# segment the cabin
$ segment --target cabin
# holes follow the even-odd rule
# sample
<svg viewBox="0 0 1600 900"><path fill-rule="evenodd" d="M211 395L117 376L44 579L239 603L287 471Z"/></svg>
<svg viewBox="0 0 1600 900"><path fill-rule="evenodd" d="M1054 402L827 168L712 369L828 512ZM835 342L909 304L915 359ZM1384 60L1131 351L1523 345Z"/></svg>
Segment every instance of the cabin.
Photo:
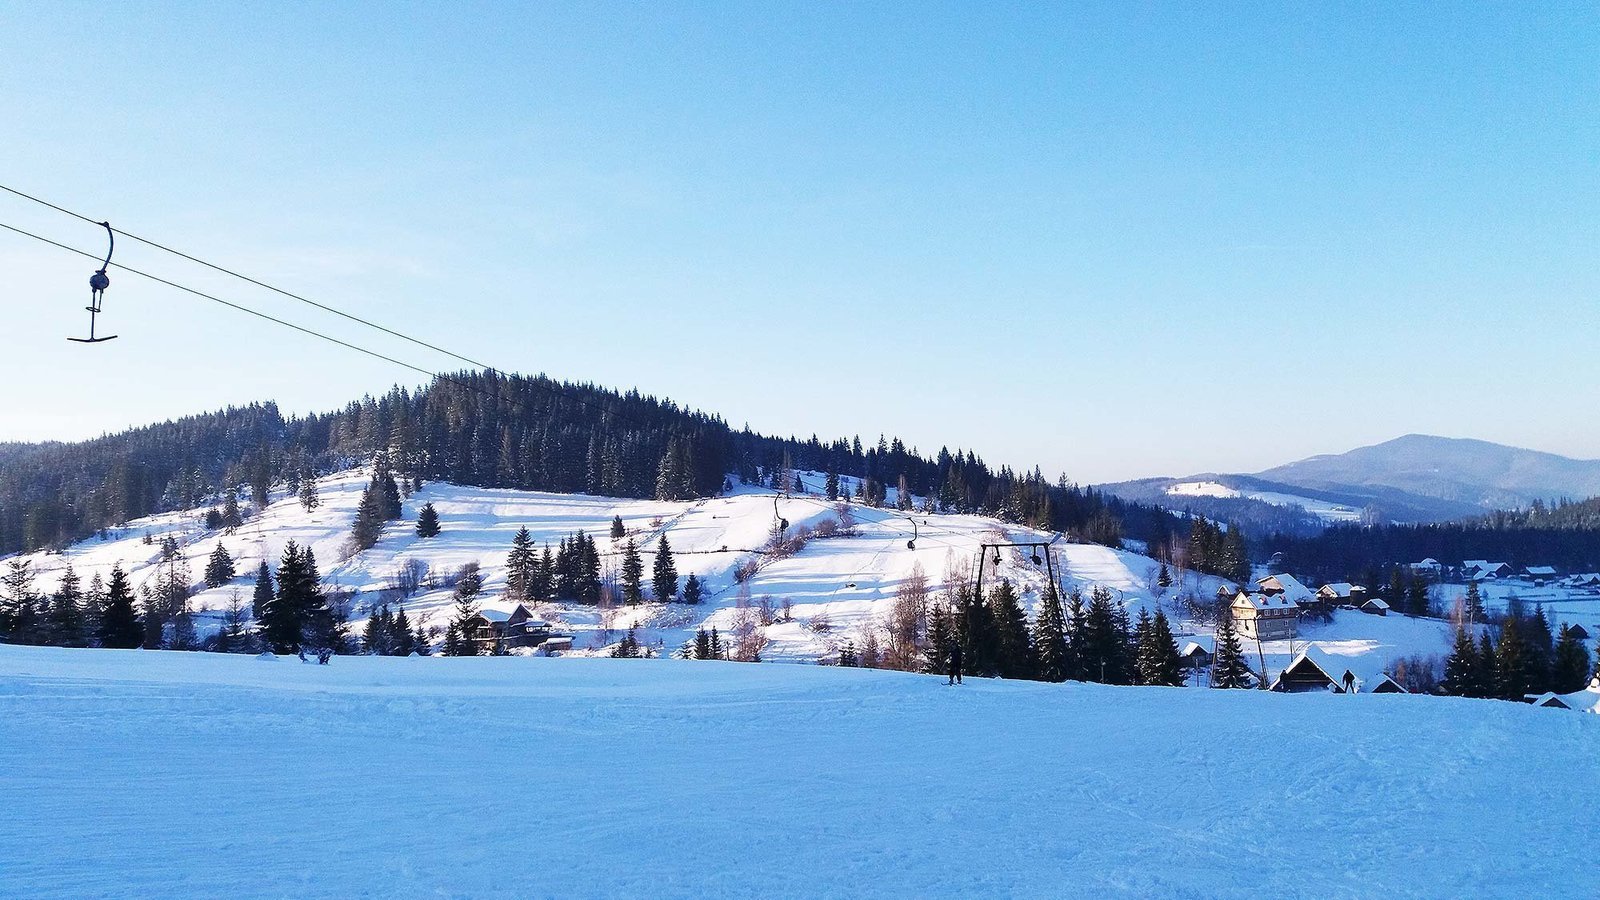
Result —
<svg viewBox="0 0 1600 900"><path fill-rule="evenodd" d="M1291 639L1296 634L1296 624L1300 611L1299 605L1284 593L1273 595L1240 591L1229 607L1241 637L1262 641Z"/></svg>
<svg viewBox="0 0 1600 900"><path fill-rule="evenodd" d="M1555 568L1550 566L1528 566L1523 569L1522 576L1525 580L1529 581L1535 586L1542 586L1557 579L1558 574Z"/></svg>
<svg viewBox="0 0 1600 900"><path fill-rule="evenodd" d="M1438 581L1442 575L1443 567L1440 562L1432 558L1426 558L1419 562L1410 563L1408 567L1413 576L1419 576Z"/></svg>
<svg viewBox="0 0 1600 900"><path fill-rule="evenodd" d="M1537 707L1565 709L1569 710L1573 708L1565 701L1562 696L1550 691L1543 694L1530 694L1525 696L1524 701Z"/></svg>
<svg viewBox="0 0 1600 900"><path fill-rule="evenodd" d="M1185 666L1191 669L1199 669L1211 665L1214 653L1213 644L1213 639L1209 638L1196 636L1189 639L1179 650L1179 655Z"/></svg>
<svg viewBox="0 0 1600 900"><path fill-rule="evenodd" d="M1575 588L1589 588L1600 587L1600 573L1581 573L1569 576L1564 582L1567 586Z"/></svg>
<svg viewBox="0 0 1600 900"><path fill-rule="evenodd" d="M536 617L525 605L519 604L510 612L492 609L481 609L478 614L467 622L465 638L474 642L485 653L500 649L541 647L558 638L566 638L568 650L571 644L570 636L553 634L549 623Z"/></svg>
<svg viewBox="0 0 1600 900"><path fill-rule="evenodd" d="M1482 581L1495 580L1507 577L1513 573L1511 568L1507 563L1482 560L1465 560L1461 568L1461 573L1463 578L1468 581Z"/></svg>
<svg viewBox="0 0 1600 900"><path fill-rule="evenodd" d="M1358 607L1362 612L1373 615L1382 616L1386 616L1391 607L1387 602L1380 598L1372 598L1365 601Z"/></svg>
<svg viewBox="0 0 1600 900"><path fill-rule="evenodd" d="M1364 586L1347 583L1330 583L1319 588L1317 592L1317 601L1323 606L1329 608L1344 606L1360 607L1367 600L1367 590Z"/></svg>
<svg viewBox="0 0 1600 900"><path fill-rule="evenodd" d="M1313 643L1299 654L1272 682L1270 690L1293 693L1322 691L1336 693L1408 693L1405 688L1387 674L1367 664L1365 659L1334 656Z"/></svg>
<svg viewBox="0 0 1600 900"><path fill-rule="evenodd" d="M1566 626L1572 638L1582 642L1586 642L1591 639L1591 634L1582 625L1576 624L1570 624Z"/></svg>

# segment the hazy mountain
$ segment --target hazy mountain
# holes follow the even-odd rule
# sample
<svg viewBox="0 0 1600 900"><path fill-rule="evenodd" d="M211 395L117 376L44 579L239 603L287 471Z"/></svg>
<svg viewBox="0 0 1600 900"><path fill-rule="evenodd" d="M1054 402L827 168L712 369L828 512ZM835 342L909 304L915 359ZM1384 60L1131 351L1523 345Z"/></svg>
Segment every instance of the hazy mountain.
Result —
<svg viewBox="0 0 1600 900"><path fill-rule="evenodd" d="M1336 455L1316 456L1257 473L1259 478L1310 489L1344 492L1353 487L1396 489L1416 496L1445 500L1490 509L1526 506L1536 499L1581 499L1600 495L1600 460L1577 460L1545 452L1516 448L1479 440L1417 435L1411 435Z"/></svg>
<svg viewBox="0 0 1600 900"><path fill-rule="evenodd" d="M1179 478L1153 478L1104 486L1107 491L1122 497L1237 522L1256 534L1268 531L1301 532L1340 522L1367 521L1429 522L1459 519L1489 510L1525 507L1535 500L1582 499L1600 495L1600 461L1579 460L1477 440L1411 435L1344 453L1315 456L1249 475L1208 473Z"/></svg>

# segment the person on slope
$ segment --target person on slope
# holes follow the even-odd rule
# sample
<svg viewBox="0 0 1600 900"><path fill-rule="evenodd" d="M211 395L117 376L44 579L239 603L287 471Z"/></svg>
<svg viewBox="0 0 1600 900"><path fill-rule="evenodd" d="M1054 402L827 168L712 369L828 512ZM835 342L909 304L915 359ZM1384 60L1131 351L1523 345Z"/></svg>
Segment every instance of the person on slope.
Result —
<svg viewBox="0 0 1600 900"><path fill-rule="evenodd" d="M959 641L951 640L947 648L948 673L949 679L947 684L953 685L962 683L962 650Z"/></svg>

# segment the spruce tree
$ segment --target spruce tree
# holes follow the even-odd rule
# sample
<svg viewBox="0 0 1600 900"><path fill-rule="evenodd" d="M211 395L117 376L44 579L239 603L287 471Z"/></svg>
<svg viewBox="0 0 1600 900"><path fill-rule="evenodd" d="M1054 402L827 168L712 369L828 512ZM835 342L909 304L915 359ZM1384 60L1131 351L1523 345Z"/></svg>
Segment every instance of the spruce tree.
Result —
<svg viewBox="0 0 1600 900"><path fill-rule="evenodd" d="M531 534L526 527L521 527L513 539L512 547L507 557L507 597L514 602L529 602L537 599L534 589L538 559Z"/></svg>
<svg viewBox="0 0 1600 900"><path fill-rule="evenodd" d="M626 535L626 529L623 521L620 515L615 515L611 524L609 536L614 540L622 538Z"/></svg>
<svg viewBox="0 0 1600 900"><path fill-rule="evenodd" d="M999 674L999 636L990 604L978 597L973 587L963 585L957 590L957 635L962 644L964 668L971 675L991 677Z"/></svg>
<svg viewBox="0 0 1600 900"><path fill-rule="evenodd" d="M1239 689L1249 687L1249 670L1244 661L1243 654L1231 614L1228 610L1223 610L1216 625L1212 673L1212 687L1223 689Z"/></svg>
<svg viewBox="0 0 1600 900"><path fill-rule="evenodd" d="M102 616L97 629L97 637L101 647L117 649L133 649L141 646L144 636L144 629L134 608L133 596L125 574L119 564L113 567L107 587Z"/></svg>
<svg viewBox="0 0 1600 900"><path fill-rule="evenodd" d="M1464 625L1457 630L1452 650L1445 662L1445 675L1440 687L1445 693L1453 696L1470 697L1481 696L1478 683L1479 665L1476 643Z"/></svg>
<svg viewBox="0 0 1600 900"><path fill-rule="evenodd" d="M1554 651L1554 641L1548 620L1540 603L1533 616L1519 623L1519 632L1525 641L1526 657L1525 665L1527 692L1537 694L1550 690L1551 675Z"/></svg>
<svg viewBox="0 0 1600 900"><path fill-rule="evenodd" d="M1057 592L1053 586L1046 590L1040 603L1033 630L1032 642L1038 680L1050 682L1063 682L1069 678L1067 629L1064 609ZM930 614L929 634L931 643L934 630Z"/></svg>
<svg viewBox="0 0 1600 900"><path fill-rule="evenodd" d="M1066 608L1067 649L1064 668L1067 680L1082 681L1087 680L1084 659L1084 643L1087 633L1087 612L1083 604L1081 593L1076 587L1069 592Z"/></svg>
<svg viewBox="0 0 1600 900"><path fill-rule="evenodd" d="M1590 666L1589 654L1586 646L1573 635L1570 627L1564 622L1560 627L1554 649L1549 690L1564 694L1582 690L1588 681Z"/></svg>
<svg viewBox="0 0 1600 900"><path fill-rule="evenodd" d="M1151 633L1153 622L1147 609L1141 607L1133 633L1134 662L1133 669L1133 684L1146 685L1157 683L1159 661L1156 655Z"/></svg>
<svg viewBox="0 0 1600 900"><path fill-rule="evenodd" d="M1168 686L1182 686L1184 682L1183 664L1168 620L1163 611L1157 610L1150 631L1151 654L1154 658L1153 679L1147 683Z"/></svg>
<svg viewBox="0 0 1600 900"><path fill-rule="evenodd" d="M703 591L702 584L696 574L690 574L684 585L682 595L682 603L694 605L701 603Z"/></svg>
<svg viewBox="0 0 1600 900"><path fill-rule="evenodd" d="M299 501L305 511L310 512L316 509L320 504L320 499L315 479L307 472L302 477L297 493Z"/></svg>
<svg viewBox="0 0 1600 900"><path fill-rule="evenodd" d="M1028 620L1019 598L1009 579L1002 579L989 596L993 619L997 626L998 646L998 667L1001 677L1015 679L1033 678L1034 665L1029 640Z"/></svg>
<svg viewBox="0 0 1600 900"><path fill-rule="evenodd" d="M389 641L395 656L407 656L419 650L419 643L418 636L412 632L404 607L398 608L390 622L390 636Z"/></svg>
<svg viewBox="0 0 1600 900"><path fill-rule="evenodd" d="M1465 600L1465 610L1467 618L1470 623L1484 623L1485 615L1481 600L1479 585L1475 582L1468 582Z"/></svg>
<svg viewBox="0 0 1600 900"><path fill-rule="evenodd" d="M221 586L232 580L235 576L234 562L224 545L219 542L216 548L210 556L204 574L204 580L207 587L213 589Z"/></svg>
<svg viewBox="0 0 1600 900"><path fill-rule="evenodd" d="M363 493L357 509L356 517L352 527L352 542L357 550L366 550L374 546L380 538L384 522L380 508L380 501L369 486Z"/></svg>
<svg viewBox="0 0 1600 900"><path fill-rule="evenodd" d="M1170 587L1172 583L1172 579L1171 574L1165 562L1160 564L1157 580L1157 585L1164 589Z"/></svg>
<svg viewBox="0 0 1600 900"><path fill-rule="evenodd" d="M667 535L663 533L659 541L653 565L652 580L655 599L659 602L670 602L677 598L678 590L678 575Z"/></svg>
<svg viewBox="0 0 1600 900"><path fill-rule="evenodd" d="M267 611L275 598L275 591L271 573L267 563L263 560L259 566L252 596L252 616L259 621L264 621L267 615Z"/></svg>
<svg viewBox="0 0 1600 900"><path fill-rule="evenodd" d="M64 571L57 589L52 597L47 624L47 634L52 645L68 647L86 647L88 636L84 618L81 581L69 563Z"/></svg>
<svg viewBox="0 0 1600 900"><path fill-rule="evenodd" d="M637 546L633 540L629 539L624 546L621 570L623 601L629 605L636 605L641 602L643 596L642 587L643 565Z"/></svg>
<svg viewBox="0 0 1600 900"><path fill-rule="evenodd" d="M830 469L826 474L824 491L827 499L831 502L838 500L840 495L840 479L838 473Z"/></svg>
<svg viewBox="0 0 1600 900"><path fill-rule="evenodd" d="M1521 634L1521 625L1515 618L1507 619L1502 628L1501 636L1495 655L1495 696L1501 699L1522 701L1530 690L1529 679L1529 650Z"/></svg>
<svg viewBox="0 0 1600 900"><path fill-rule="evenodd" d="M1477 658L1478 668L1475 688L1477 692L1471 696L1490 698L1498 697L1497 686L1497 649L1492 642L1489 634L1486 629L1480 636Z"/></svg>
<svg viewBox="0 0 1600 900"><path fill-rule="evenodd" d="M421 538L432 538L441 533L439 515L430 502L424 504L419 513L416 525L416 534Z"/></svg>
<svg viewBox="0 0 1600 900"><path fill-rule="evenodd" d="M697 632L694 643L693 650L693 659L700 660L705 660L713 658L711 650L710 636L703 626Z"/></svg>

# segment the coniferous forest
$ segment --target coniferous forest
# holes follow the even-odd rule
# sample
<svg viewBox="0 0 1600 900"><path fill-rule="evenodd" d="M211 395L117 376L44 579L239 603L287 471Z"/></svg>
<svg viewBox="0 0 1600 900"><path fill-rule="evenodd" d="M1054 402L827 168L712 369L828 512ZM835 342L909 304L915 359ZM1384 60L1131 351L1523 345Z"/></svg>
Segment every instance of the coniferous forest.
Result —
<svg viewBox="0 0 1600 900"><path fill-rule="evenodd" d="M1188 533L1189 524L1162 509L1131 503L1042 474L991 467L972 451L941 449L930 458L889 437L865 444L859 439L777 438L733 428L720 418L642 394L534 377L467 372L444 376L418 391L397 387L381 397L367 397L333 413L287 418L270 402L196 415L82 442L0 445L0 554L60 546L143 515L196 506L239 486L260 506L274 484L298 485L310 476L365 462L382 449L398 473L468 485L667 499L687 499L718 494L730 473L750 483L793 468L828 473L827 483L786 485L793 490L823 493L843 475L857 478L867 502L882 502L888 487L902 487L942 510L978 512L1112 546L1125 536L1160 541Z"/></svg>

